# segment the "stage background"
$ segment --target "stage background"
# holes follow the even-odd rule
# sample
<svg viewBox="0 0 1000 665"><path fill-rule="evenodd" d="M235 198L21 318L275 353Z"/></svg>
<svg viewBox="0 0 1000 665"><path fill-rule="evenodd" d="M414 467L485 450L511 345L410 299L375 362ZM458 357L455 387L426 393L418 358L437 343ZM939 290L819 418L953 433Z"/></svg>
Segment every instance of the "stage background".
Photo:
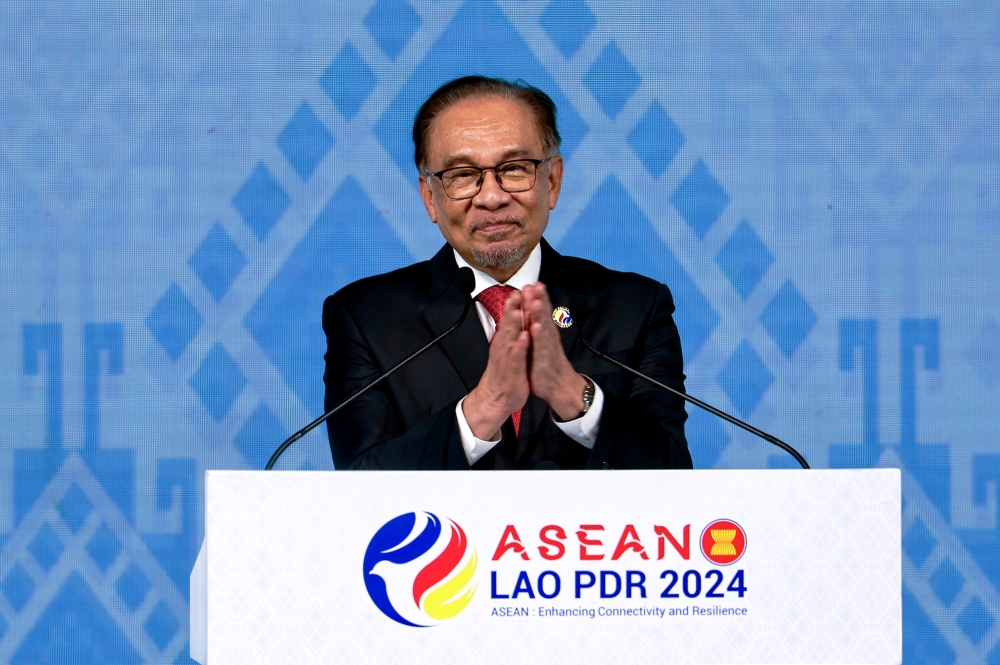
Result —
<svg viewBox="0 0 1000 665"><path fill-rule="evenodd" d="M470 72L522 78L548 91L558 102L567 172L564 193L545 235L557 249L663 280L676 294L690 392L794 443L816 467L898 466L903 469L906 663L1000 663L1000 544L996 510L1000 454L994 405L999 397L1000 135L997 130L1000 12L991 2L821 3L464 0L115 2L5 1L0 9L0 506L0 661L16 663L187 663L188 574L202 538L203 472L210 468L261 468L277 442L321 412L324 339L320 326L321 299L350 281L430 257L443 242L418 202L409 131L416 105L441 81ZM781 452L695 411L687 431L696 466L703 468L790 467ZM324 431L317 431L285 456L286 468L331 469Z"/></svg>

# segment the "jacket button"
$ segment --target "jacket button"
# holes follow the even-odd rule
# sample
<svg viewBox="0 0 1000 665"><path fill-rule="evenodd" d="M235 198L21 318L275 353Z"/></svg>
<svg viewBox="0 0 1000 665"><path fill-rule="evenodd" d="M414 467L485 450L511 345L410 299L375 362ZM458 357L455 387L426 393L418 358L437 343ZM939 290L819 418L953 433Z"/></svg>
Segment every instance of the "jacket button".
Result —
<svg viewBox="0 0 1000 665"><path fill-rule="evenodd" d="M605 461L603 463L602 461L601 468L602 470L606 470L610 468L609 462Z"/></svg>

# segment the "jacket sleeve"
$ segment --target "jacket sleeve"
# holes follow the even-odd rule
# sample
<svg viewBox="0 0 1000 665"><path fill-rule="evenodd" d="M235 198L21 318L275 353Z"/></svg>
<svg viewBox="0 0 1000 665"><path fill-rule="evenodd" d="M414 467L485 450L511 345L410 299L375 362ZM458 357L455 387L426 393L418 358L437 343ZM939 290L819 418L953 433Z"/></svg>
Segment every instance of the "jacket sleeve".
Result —
<svg viewBox="0 0 1000 665"><path fill-rule="evenodd" d="M693 467L684 431L687 416L683 399L645 381L621 371L606 375L594 377L605 391L605 400L598 437L587 463L587 468L669 468L688 469ZM646 322L634 348L621 361L671 387L684 391L683 357L679 335L673 318L674 304L669 288L659 284Z"/></svg>
<svg viewBox="0 0 1000 665"><path fill-rule="evenodd" d="M455 415L456 399L409 427L405 426L403 418L393 401L389 384L392 379L387 379L363 393L327 421L327 428L334 464L337 469L417 470L469 469ZM325 407L328 411L368 384L389 368L380 366L346 304L336 293L324 303L323 326L327 339L325 382Z"/></svg>

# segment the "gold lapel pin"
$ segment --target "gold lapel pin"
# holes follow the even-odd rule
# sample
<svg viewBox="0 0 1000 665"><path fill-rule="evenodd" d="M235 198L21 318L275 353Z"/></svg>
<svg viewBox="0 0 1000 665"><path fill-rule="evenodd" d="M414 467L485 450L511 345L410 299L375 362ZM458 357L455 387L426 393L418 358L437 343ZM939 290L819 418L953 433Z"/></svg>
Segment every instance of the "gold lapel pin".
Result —
<svg viewBox="0 0 1000 665"><path fill-rule="evenodd" d="M562 306L554 308L552 315L553 321L561 328L568 328L572 326L574 321L569 309Z"/></svg>

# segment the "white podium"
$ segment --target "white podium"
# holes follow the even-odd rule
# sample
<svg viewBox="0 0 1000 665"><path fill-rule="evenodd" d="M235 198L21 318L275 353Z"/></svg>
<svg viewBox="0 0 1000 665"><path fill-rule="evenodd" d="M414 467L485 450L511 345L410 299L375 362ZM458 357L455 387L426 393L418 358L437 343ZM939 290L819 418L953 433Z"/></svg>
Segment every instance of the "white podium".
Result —
<svg viewBox="0 0 1000 665"><path fill-rule="evenodd" d="M206 539L191 578L191 654L196 661L213 665L345 663L901 663L902 656L900 518L900 476L897 469L834 470L527 472L207 472L206 477Z"/></svg>

